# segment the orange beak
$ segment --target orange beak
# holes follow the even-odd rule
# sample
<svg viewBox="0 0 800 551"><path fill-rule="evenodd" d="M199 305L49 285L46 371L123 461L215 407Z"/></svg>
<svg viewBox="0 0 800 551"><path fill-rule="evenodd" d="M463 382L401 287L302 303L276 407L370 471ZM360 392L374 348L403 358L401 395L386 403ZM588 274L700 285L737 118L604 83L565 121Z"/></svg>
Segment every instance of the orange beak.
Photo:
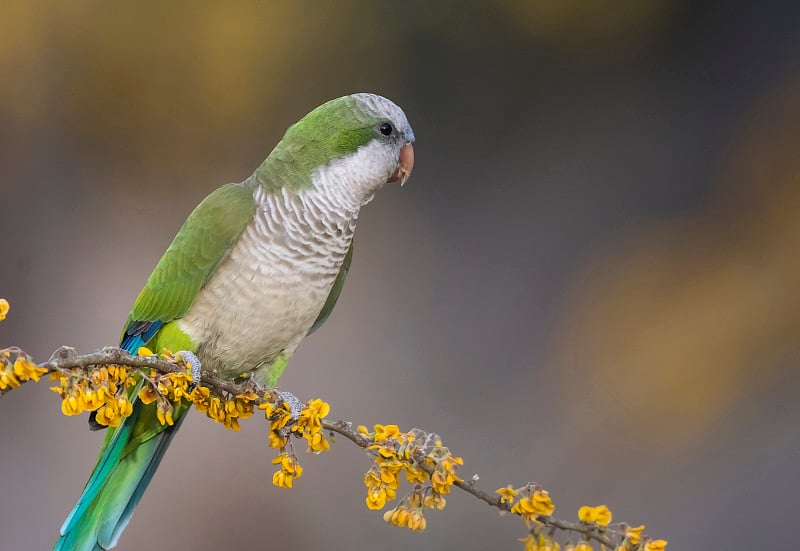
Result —
<svg viewBox="0 0 800 551"><path fill-rule="evenodd" d="M391 176L388 181L390 183L400 181L400 185L404 186L410 176L413 169L414 161L414 152L411 143L407 143L401 147L398 160L398 166L395 172Z"/></svg>

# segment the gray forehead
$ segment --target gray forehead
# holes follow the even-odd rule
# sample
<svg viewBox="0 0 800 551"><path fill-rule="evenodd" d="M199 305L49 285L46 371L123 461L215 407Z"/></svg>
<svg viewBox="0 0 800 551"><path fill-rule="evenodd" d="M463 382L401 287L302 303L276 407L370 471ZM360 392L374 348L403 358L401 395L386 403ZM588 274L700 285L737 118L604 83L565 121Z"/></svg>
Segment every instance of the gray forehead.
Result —
<svg viewBox="0 0 800 551"><path fill-rule="evenodd" d="M369 111L379 118L387 118L395 123L407 140L414 142L414 135L406 116L402 109L389 99L375 94L365 93L359 93L351 95L364 109Z"/></svg>

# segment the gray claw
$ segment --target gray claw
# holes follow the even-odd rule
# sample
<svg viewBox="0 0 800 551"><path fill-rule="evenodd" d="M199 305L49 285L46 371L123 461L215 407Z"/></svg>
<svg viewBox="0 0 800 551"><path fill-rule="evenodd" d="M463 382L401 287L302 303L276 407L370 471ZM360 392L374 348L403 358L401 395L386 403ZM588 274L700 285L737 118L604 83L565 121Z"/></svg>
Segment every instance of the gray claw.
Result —
<svg viewBox="0 0 800 551"><path fill-rule="evenodd" d="M303 403L294 395L288 392L277 392L279 398L284 401L288 403L290 408L290 413L292 421L297 421L303 408Z"/></svg>
<svg viewBox="0 0 800 551"><path fill-rule="evenodd" d="M288 424L278 431L282 436L289 436L291 433L291 428L297 421L303 408L303 405L299 398L288 392L281 392L276 392L278 399L286 402L289 404L290 416L291 421Z"/></svg>
<svg viewBox="0 0 800 551"><path fill-rule="evenodd" d="M191 369L192 381L191 389L199 384L201 380L201 363L197 357L192 351L182 350L175 355L179 355L185 363L189 364Z"/></svg>

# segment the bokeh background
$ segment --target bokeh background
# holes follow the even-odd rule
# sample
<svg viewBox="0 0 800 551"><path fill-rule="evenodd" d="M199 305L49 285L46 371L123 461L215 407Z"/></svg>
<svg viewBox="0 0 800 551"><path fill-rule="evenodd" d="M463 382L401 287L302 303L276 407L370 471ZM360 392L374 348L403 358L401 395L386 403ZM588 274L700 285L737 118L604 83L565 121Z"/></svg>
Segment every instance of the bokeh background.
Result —
<svg viewBox="0 0 800 551"><path fill-rule="evenodd" d="M800 6L785 2L694 2L674 0L506 0L495 2L51 2L11 0L0 4L0 294L11 301L10 317L0 325L0 345L19 345L41 360L62 343L86 352L115 342L130 306L153 266L190 210L217 185L246 178L295 119L326 99L356 91L380 92L403 105L417 134L415 174L406 189L388 185L362 213L353 268L335 314L298 352L282 384L302 397L322 396L334 406L332 416L362 423L391 422L438 431L487 489L534 480L551 490L560 516L574 518L578 505L606 503L620 520L648 524L648 533L670 540L670 549L794 549L800 454ZM193 413L175 441L121 541L119 549L518 549L523 525L458 492L443 512L429 514L425 535L389 527L363 504L366 457L344 441L329 456L305 458L305 474L292 492L274 488L264 425L254 418L236 435ZM12 392L0 401L0 550L46 550L86 481L102 437L86 430L85 419L61 417L58 399L41 383Z"/></svg>

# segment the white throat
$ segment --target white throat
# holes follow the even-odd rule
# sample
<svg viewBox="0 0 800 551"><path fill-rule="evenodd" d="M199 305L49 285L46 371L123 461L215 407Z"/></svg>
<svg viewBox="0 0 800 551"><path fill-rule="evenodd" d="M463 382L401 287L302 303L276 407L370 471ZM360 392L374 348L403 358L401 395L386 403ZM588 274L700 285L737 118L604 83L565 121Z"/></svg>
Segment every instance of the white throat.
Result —
<svg viewBox="0 0 800 551"><path fill-rule="evenodd" d="M376 191L388 180L396 162L396 152L393 159L393 151L377 141L373 141L359 148L356 152L334 160L316 170L312 175L313 189L304 191L300 194L304 203L310 202L317 206L356 216L361 207L372 200Z"/></svg>

